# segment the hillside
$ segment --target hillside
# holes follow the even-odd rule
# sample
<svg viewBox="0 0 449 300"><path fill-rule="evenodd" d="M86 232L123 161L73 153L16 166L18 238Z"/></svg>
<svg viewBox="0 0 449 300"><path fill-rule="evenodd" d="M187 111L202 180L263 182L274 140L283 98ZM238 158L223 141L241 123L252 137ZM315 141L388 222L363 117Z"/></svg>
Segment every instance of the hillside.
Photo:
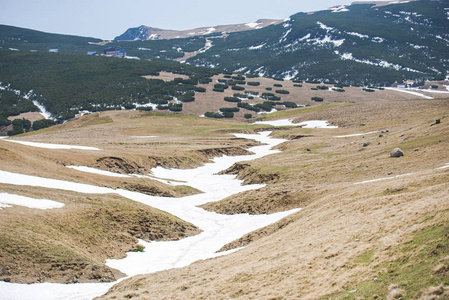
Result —
<svg viewBox="0 0 449 300"><path fill-rule="evenodd" d="M449 7L447 1L420 0L380 6L372 4L354 4L330 10L317 12L311 14L299 13L292 16L286 21L280 24L249 32L232 33L225 39L217 39L209 50L189 59L188 63L200 66L220 68L233 72L237 72L282 78L294 78L304 80L335 81L347 83L373 83L385 85L406 79L445 79L448 66L448 39L447 30L449 23L446 12Z"/></svg>
<svg viewBox="0 0 449 300"><path fill-rule="evenodd" d="M260 19L256 21L243 24L221 25L218 26L204 27L186 30L170 30L151 27L143 25L136 28L131 28L129 29L121 35L118 36L113 40L118 41L138 41L155 40L168 39L189 38L194 36L198 36L221 35L227 33L245 31L263 28L267 26L281 23L281 20Z"/></svg>
<svg viewBox="0 0 449 300"><path fill-rule="evenodd" d="M211 260L199 261L187 267L138 276L119 283L100 299L132 298L139 299L178 299L195 298L218 299L238 298L247 299L275 298L284 299L400 299L418 299L425 295L446 298L448 294L447 200L447 134L448 128L447 119L448 99L436 100L391 100L326 106L316 110L300 109L291 118L295 120L326 119L342 129L312 129L286 128L274 131L273 136L291 139L279 146L281 153L243 164L238 175L248 183L267 182L268 186L259 190L244 192L219 202L207 204L205 208L224 213L266 213L302 206L301 211L275 224L247 235L225 248L247 246L234 253ZM406 153L403 158L390 158L389 152L398 146ZM438 118L442 123L432 126Z"/></svg>

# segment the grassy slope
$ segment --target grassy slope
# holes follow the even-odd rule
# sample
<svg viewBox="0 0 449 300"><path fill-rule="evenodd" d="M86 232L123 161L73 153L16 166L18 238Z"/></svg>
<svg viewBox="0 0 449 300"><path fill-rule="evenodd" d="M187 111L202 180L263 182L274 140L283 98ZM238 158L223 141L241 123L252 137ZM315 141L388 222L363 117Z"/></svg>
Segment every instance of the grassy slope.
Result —
<svg viewBox="0 0 449 300"><path fill-rule="evenodd" d="M60 282L64 283L83 282L113 281L123 276L121 273L104 265L106 259L123 257L125 253L134 249L138 238L146 240L175 240L199 233L196 227L166 213L121 197L109 195L90 195L50 189L21 187L10 185L0 184L0 191L41 199L51 199L65 204L64 208L45 210L32 209L16 206L0 210L0 280L23 283L42 282Z"/></svg>
<svg viewBox="0 0 449 300"><path fill-rule="evenodd" d="M336 106L297 114L297 120L326 119L340 125L341 129L313 131L304 129L277 130L273 134L280 137L307 136L279 145L283 152L248 163L256 172L247 176L248 181L256 180L274 172L281 178L258 192L251 191L226 200L220 205L236 212L259 208L266 211L282 210L297 205L303 206L303 210L271 226L247 236L241 245L255 240L249 247L232 254L212 260L197 262L185 268L134 277L118 284L102 298L111 299L124 297L185 299L190 298L296 299L339 298L385 298L401 295L410 298L417 298L430 293L444 293L444 288L431 291L430 287L449 284L447 280L448 261L447 232L449 207L447 202L448 184L448 169L435 169L448 163L447 115L449 99L439 100L393 101ZM388 132L345 138L334 138L333 136L375 130ZM393 179L354 185L361 181L398 175L406 173L414 174ZM284 203L272 195L276 190L286 192L294 202ZM407 155L399 159L389 158L389 152L395 147L401 147ZM443 123L431 126L438 117ZM281 205L271 205L273 200Z"/></svg>

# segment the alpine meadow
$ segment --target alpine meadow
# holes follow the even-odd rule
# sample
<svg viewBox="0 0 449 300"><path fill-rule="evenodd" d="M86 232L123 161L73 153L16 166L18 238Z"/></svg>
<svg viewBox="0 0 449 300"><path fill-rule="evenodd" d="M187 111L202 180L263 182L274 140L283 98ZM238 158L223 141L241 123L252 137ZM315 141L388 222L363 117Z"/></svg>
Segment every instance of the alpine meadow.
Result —
<svg viewBox="0 0 449 300"><path fill-rule="evenodd" d="M0 299L449 299L449 0L389 1L357 2L314 12L294 12L285 20L261 19L249 23L221 25L183 30L160 29L146 24L125 30L113 40L50 33L0 24Z"/></svg>

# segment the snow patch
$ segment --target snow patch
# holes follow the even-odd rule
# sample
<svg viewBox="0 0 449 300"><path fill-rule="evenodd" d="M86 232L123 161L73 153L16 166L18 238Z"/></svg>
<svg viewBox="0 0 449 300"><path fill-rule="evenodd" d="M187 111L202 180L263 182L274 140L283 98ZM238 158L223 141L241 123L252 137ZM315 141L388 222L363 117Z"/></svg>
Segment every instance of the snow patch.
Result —
<svg viewBox="0 0 449 300"><path fill-rule="evenodd" d="M350 35L359 37L360 38L369 38L369 36L367 35L362 34L355 32L345 32Z"/></svg>
<svg viewBox="0 0 449 300"><path fill-rule="evenodd" d="M247 49L251 50L257 50L262 48L267 44L263 44L256 46L252 46Z"/></svg>
<svg viewBox="0 0 449 300"><path fill-rule="evenodd" d="M102 149L92 147L82 146L69 145L57 144L44 143L25 141L14 140L6 139L2 139L5 141L22 144L23 145L34 147L49 149L67 149L88 150L95 150L97 151Z"/></svg>
<svg viewBox="0 0 449 300"><path fill-rule="evenodd" d="M253 124L261 124L275 126L275 127L280 126L300 126L303 128L328 129L333 128L339 128L336 126L331 126L328 121L320 120L315 120L307 121L299 123L294 123L290 120L286 119L285 119L280 120L258 121Z"/></svg>
<svg viewBox="0 0 449 300"><path fill-rule="evenodd" d="M332 13L346 12L350 10L346 8L350 5L342 5L340 6L339 6L332 8Z"/></svg>
<svg viewBox="0 0 449 300"><path fill-rule="evenodd" d="M378 131L371 131L373 132L362 133L350 134L348 135L334 136L336 138L343 138L347 137L362 136L372 134L378 133Z"/></svg>
<svg viewBox="0 0 449 300"><path fill-rule="evenodd" d="M3 207L10 207L10 205L14 205L23 206L31 208L41 209L43 210L56 208L60 208L64 206L64 204L56 201L44 199L39 199L22 196L13 194L5 193L0 193L0 209Z"/></svg>
<svg viewBox="0 0 449 300"><path fill-rule="evenodd" d="M390 90L400 92L407 93L421 97L427 99L434 99L433 97L425 95L421 93L416 92L408 90L395 88L389 87L385 87L386 90Z"/></svg>
<svg viewBox="0 0 449 300"><path fill-rule="evenodd" d="M251 23L246 23L245 26L255 29L260 29L261 27L260 25L262 24L255 22L249 22Z"/></svg>

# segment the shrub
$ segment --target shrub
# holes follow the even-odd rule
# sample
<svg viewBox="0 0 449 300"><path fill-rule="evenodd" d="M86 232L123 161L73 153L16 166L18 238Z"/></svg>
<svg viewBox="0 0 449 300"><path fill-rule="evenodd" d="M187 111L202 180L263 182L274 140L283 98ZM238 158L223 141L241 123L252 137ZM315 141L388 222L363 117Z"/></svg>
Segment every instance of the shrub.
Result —
<svg viewBox="0 0 449 300"><path fill-rule="evenodd" d="M223 90L228 88L229 86L225 84L216 84L215 83L214 88L219 89L223 89Z"/></svg>
<svg viewBox="0 0 449 300"><path fill-rule="evenodd" d="M205 117L212 118L223 118L223 114L214 112L206 112L205 115Z"/></svg>
<svg viewBox="0 0 449 300"><path fill-rule="evenodd" d="M275 92L279 94L289 94L290 92L286 90L276 90Z"/></svg>
<svg viewBox="0 0 449 300"><path fill-rule="evenodd" d="M244 114L244 118L247 119L251 119L253 117L252 114L251 114L247 113L249 114Z"/></svg>
<svg viewBox="0 0 449 300"><path fill-rule="evenodd" d="M11 121L4 117L0 116L0 126L7 126L11 124Z"/></svg>
<svg viewBox="0 0 449 300"><path fill-rule="evenodd" d="M246 85L255 86L259 86L260 84L260 82L251 81L246 83L248 84Z"/></svg>
<svg viewBox="0 0 449 300"><path fill-rule="evenodd" d="M12 121L13 129L14 130L8 131L8 135L15 135L30 131L31 126L31 122L30 121L23 118L21 119L16 119Z"/></svg>
<svg viewBox="0 0 449 300"><path fill-rule="evenodd" d="M211 78L205 77L207 78L201 78L197 81L201 84L208 84L213 81L212 78Z"/></svg>
<svg viewBox="0 0 449 300"><path fill-rule="evenodd" d="M327 90L330 88L326 86L317 86L316 88L319 90Z"/></svg>
<svg viewBox="0 0 449 300"><path fill-rule="evenodd" d="M224 89L220 88L213 88L213 91L218 92L224 92Z"/></svg>
<svg viewBox="0 0 449 300"><path fill-rule="evenodd" d="M241 100L239 98L235 97L224 97L224 100L228 102L241 102Z"/></svg>
<svg viewBox="0 0 449 300"><path fill-rule="evenodd" d="M281 98L271 93L263 93L261 96L262 99L276 101L280 100Z"/></svg>
<svg viewBox="0 0 449 300"><path fill-rule="evenodd" d="M283 105L288 108L296 108L297 106L297 104L293 102L283 102Z"/></svg>
<svg viewBox="0 0 449 300"><path fill-rule="evenodd" d="M345 90L341 88L334 88L333 91L340 92L345 92Z"/></svg>
<svg viewBox="0 0 449 300"><path fill-rule="evenodd" d="M234 113L232 112L222 112L223 117L226 118L232 118L234 117Z"/></svg>
<svg viewBox="0 0 449 300"><path fill-rule="evenodd" d="M232 76L232 79L237 80L245 80L246 79L245 76L241 75L235 75L237 76Z"/></svg>
<svg viewBox="0 0 449 300"><path fill-rule="evenodd" d="M260 112L260 109L248 103L244 102L239 102L237 105L238 107L253 111L257 113L258 112Z"/></svg>
<svg viewBox="0 0 449 300"><path fill-rule="evenodd" d="M183 107L182 103L171 103L168 105L168 109L171 111L176 112L182 111L182 107Z"/></svg>
<svg viewBox="0 0 449 300"><path fill-rule="evenodd" d="M233 107L229 108L221 108L219 109L221 113L222 112L238 112L241 110L237 107Z"/></svg>
<svg viewBox="0 0 449 300"><path fill-rule="evenodd" d="M259 95L259 92L253 91L246 91L243 93L247 94L252 95Z"/></svg>
<svg viewBox="0 0 449 300"><path fill-rule="evenodd" d="M206 88L202 87L195 87L194 90L196 92L200 92L201 93L206 92Z"/></svg>
<svg viewBox="0 0 449 300"><path fill-rule="evenodd" d="M230 75L224 75L224 79L225 78L231 79L233 77Z"/></svg>
<svg viewBox="0 0 449 300"><path fill-rule="evenodd" d="M364 88L363 91L368 92L375 92L375 90L374 89Z"/></svg>
<svg viewBox="0 0 449 300"><path fill-rule="evenodd" d="M437 89L440 87L437 85L432 85L431 88L433 89Z"/></svg>
<svg viewBox="0 0 449 300"><path fill-rule="evenodd" d="M256 78L260 77L260 76L256 74L257 75L250 74L246 74L246 78Z"/></svg>
<svg viewBox="0 0 449 300"><path fill-rule="evenodd" d="M123 107L128 110L133 109L137 108L136 107L136 105L131 103L126 103L122 105L124 106Z"/></svg>
<svg viewBox="0 0 449 300"><path fill-rule="evenodd" d="M265 88L267 91L271 91L273 89L271 87L267 87Z"/></svg>
<svg viewBox="0 0 449 300"><path fill-rule="evenodd" d="M323 102L324 99L320 97L312 97L311 100L317 102Z"/></svg>
<svg viewBox="0 0 449 300"><path fill-rule="evenodd" d="M245 90L245 88L240 86L232 86L232 90Z"/></svg>
<svg viewBox="0 0 449 300"><path fill-rule="evenodd" d="M294 87L302 87L304 85L300 84L294 84Z"/></svg>
<svg viewBox="0 0 449 300"><path fill-rule="evenodd" d="M272 86L277 87L282 87L282 84L275 84Z"/></svg>
<svg viewBox="0 0 449 300"><path fill-rule="evenodd" d="M37 130L45 128L52 126L56 124L56 122L50 119L42 119L44 120L40 120L33 122L32 128L34 129L32 130Z"/></svg>

